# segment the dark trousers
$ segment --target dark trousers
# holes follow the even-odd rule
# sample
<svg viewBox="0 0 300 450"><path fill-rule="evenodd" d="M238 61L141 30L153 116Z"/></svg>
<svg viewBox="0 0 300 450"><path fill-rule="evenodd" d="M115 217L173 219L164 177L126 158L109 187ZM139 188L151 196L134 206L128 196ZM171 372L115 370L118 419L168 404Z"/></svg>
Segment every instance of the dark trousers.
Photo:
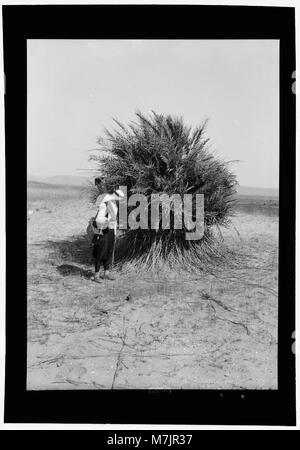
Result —
<svg viewBox="0 0 300 450"><path fill-rule="evenodd" d="M95 235L95 239L93 249L93 256L95 259L95 272L98 272L102 263L104 267L104 270L108 270L112 260L113 250L114 246L115 234L113 229L103 229L103 235Z"/></svg>

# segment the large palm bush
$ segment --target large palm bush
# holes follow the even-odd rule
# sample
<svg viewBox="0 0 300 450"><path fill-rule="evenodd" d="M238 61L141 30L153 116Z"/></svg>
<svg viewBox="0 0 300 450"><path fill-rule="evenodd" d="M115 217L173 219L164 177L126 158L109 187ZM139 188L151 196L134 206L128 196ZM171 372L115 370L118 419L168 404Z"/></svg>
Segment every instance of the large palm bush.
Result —
<svg viewBox="0 0 300 450"><path fill-rule="evenodd" d="M203 238L197 241L186 241L185 236L185 229L179 230L172 228L168 230L161 229L155 230L126 230L118 241L116 257L119 261L128 260L132 262L145 263L147 267L163 260L184 266L196 266L212 257L221 256L219 243L213 229L229 225L233 209L233 195L236 191L236 177L228 168L228 164L216 158L208 149L209 140L206 136L206 122L194 129L185 125L182 119L153 112L149 117L137 112L137 122L131 123L126 127L115 119L118 128L113 131L106 130L105 137L98 138L99 151L90 158L96 162L99 172L106 186L127 186L129 193L142 193L150 199L150 195L154 193L178 194L182 195L188 193L193 194L200 193L204 194L204 216L205 230Z"/></svg>

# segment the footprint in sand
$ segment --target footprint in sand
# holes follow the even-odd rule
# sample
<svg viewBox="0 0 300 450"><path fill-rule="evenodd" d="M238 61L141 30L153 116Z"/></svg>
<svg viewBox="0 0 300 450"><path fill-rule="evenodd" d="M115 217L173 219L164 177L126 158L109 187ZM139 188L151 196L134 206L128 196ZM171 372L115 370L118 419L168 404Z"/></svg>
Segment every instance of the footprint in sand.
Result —
<svg viewBox="0 0 300 450"><path fill-rule="evenodd" d="M68 373L68 379L72 380L73 381L80 381L83 376L87 373L87 369L85 367L81 366L75 366L71 368Z"/></svg>

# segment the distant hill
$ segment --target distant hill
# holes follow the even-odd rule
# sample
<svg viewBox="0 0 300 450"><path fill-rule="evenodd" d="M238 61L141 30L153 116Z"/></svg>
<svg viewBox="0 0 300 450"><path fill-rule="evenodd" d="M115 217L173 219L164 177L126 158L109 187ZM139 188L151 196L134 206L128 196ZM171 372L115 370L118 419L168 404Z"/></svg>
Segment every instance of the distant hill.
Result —
<svg viewBox="0 0 300 450"><path fill-rule="evenodd" d="M40 177L27 175L29 176L27 178L29 182L39 182L54 185L82 186L88 186L90 181L92 180L92 176L89 177L64 175L60 176ZM239 186L237 195L255 196L274 197L279 197L279 190L274 188L266 188L243 186Z"/></svg>
<svg viewBox="0 0 300 450"><path fill-rule="evenodd" d="M51 189L60 190L62 189L77 190L83 187L79 185L72 185L48 183L39 181L27 181L27 188L42 189Z"/></svg>
<svg viewBox="0 0 300 450"><path fill-rule="evenodd" d="M239 186L237 194L240 195L245 196L243 195L250 196L255 196L274 197L279 197L279 190L274 188L261 188L257 187Z"/></svg>
<svg viewBox="0 0 300 450"><path fill-rule="evenodd" d="M64 175L60 176L40 177L28 175L27 180L29 182L36 182L45 183L53 185L58 185L79 186L87 186L89 183L90 178L89 177Z"/></svg>

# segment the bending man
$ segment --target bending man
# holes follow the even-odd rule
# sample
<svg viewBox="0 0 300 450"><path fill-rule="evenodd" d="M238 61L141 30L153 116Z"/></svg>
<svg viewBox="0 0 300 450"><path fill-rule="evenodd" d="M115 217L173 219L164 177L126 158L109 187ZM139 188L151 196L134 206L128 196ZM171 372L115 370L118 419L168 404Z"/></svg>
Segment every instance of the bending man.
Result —
<svg viewBox="0 0 300 450"><path fill-rule="evenodd" d="M100 282L100 268L103 264L104 272L104 279L113 280L109 273L110 264L111 265L114 249L117 225L117 216L118 210L117 201L121 200L124 196L123 192L120 190L116 190L113 188L106 191L108 193L100 194L96 201L96 205L98 206L98 211L93 224L95 228L95 232L93 240L93 256L95 259L95 274L92 278L93 281ZM96 178L95 185L99 184Z"/></svg>

